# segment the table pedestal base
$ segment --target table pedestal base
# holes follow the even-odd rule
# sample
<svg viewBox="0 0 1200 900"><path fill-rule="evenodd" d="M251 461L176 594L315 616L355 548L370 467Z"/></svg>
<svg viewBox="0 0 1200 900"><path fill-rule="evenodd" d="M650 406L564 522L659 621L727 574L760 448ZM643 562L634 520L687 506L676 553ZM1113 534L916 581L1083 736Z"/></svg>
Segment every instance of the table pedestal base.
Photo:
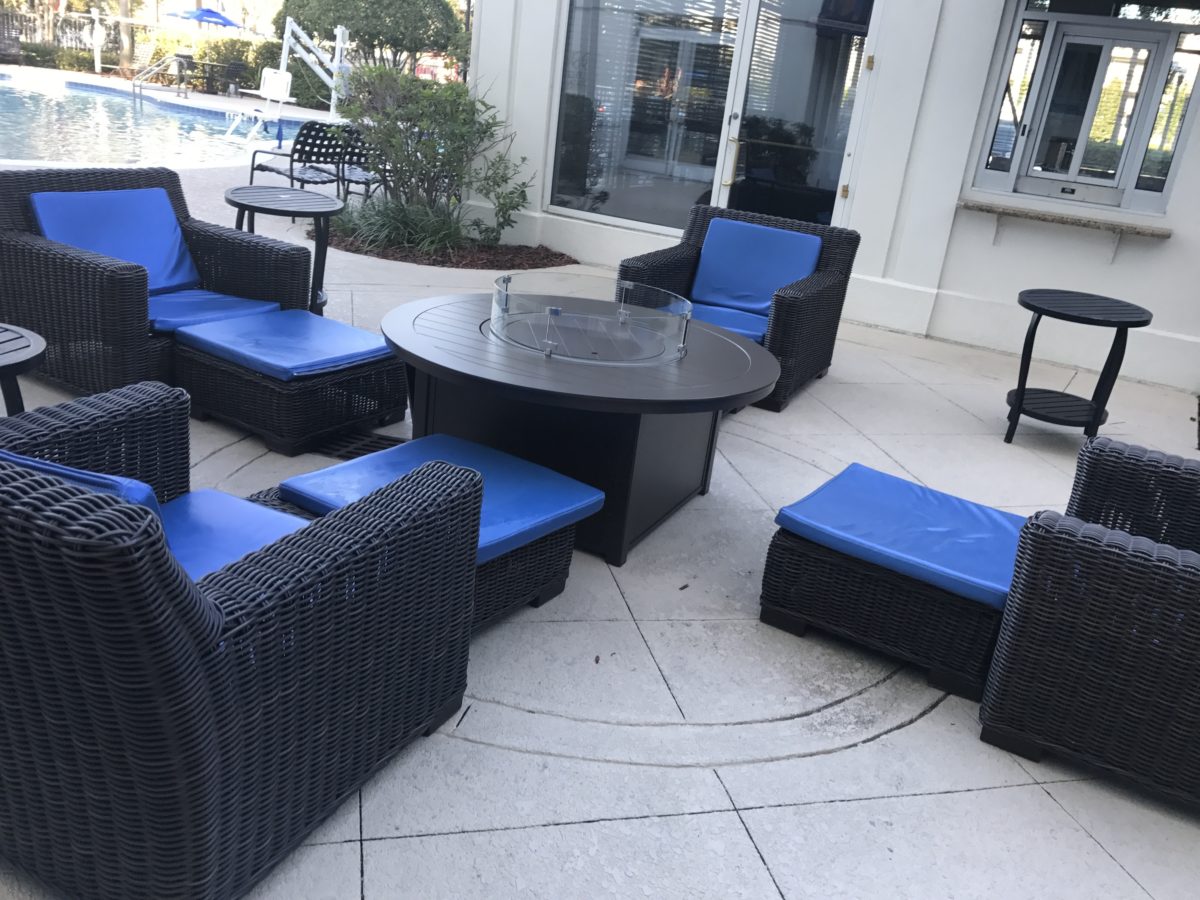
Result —
<svg viewBox="0 0 1200 900"><path fill-rule="evenodd" d="M629 550L689 499L708 490L721 413L637 414L595 412L511 400L477 387L465 388L410 368L414 437L440 432L477 442L547 467L604 491L606 497L603 509L576 527L576 548L601 556L611 565L623 565Z"/></svg>

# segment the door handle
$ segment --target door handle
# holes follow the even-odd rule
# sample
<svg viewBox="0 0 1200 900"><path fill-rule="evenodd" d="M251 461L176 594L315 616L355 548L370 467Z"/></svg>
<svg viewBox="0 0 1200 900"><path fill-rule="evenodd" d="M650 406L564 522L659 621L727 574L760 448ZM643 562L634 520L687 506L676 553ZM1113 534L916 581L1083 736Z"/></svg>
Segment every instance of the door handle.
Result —
<svg viewBox="0 0 1200 900"><path fill-rule="evenodd" d="M730 179L721 181L722 187L732 187L736 178L737 165L739 160L741 143L738 138L731 136L728 138L736 144L733 152L731 170L732 174Z"/></svg>

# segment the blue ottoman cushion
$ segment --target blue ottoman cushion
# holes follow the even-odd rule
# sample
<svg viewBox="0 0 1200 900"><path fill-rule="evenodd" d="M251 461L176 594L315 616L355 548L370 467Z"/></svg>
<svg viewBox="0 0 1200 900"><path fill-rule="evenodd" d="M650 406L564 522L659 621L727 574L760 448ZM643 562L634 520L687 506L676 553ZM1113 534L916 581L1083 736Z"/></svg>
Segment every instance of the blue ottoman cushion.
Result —
<svg viewBox="0 0 1200 900"><path fill-rule="evenodd" d="M776 291L813 273L819 261L822 244L820 237L799 232L722 218L714 218L710 223L702 246L698 268L692 285L691 300L704 304L738 310L767 317Z"/></svg>
<svg viewBox="0 0 1200 900"><path fill-rule="evenodd" d="M50 475L76 487L114 496L126 502L147 507L157 515L160 510L152 486L138 480L126 477L109 475L71 467L6 451L0 449L0 459L40 474Z"/></svg>
<svg viewBox="0 0 1200 900"><path fill-rule="evenodd" d="M692 307L694 318L723 328L757 343L762 343L767 329L768 317L733 309L693 302Z"/></svg>
<svg viewBox="0 0 1200 900"><path fill-rule="evenodd" d="M278 303L242 298L199 289L189 289L154 295L149 298L149 317L152 329L158 332L172 332L179 328L232 318L277 311L281 308Z"/></svg>
<svg viewBox="0 0 1200 900"><path fill-rule="evenodd" d="M183 327L176 331L176 340L184 345L282 381L333 371L372 361L389 358L392 354L381 336L304 310L291 309Z"/></svg>
<svg viewBox="0 0 1200 900"><path fill-rule="evenodd" d="M955 594L1002 610L1011 583L1019 533L1026 518L958 498L854 463L805 498L782 509L775 520L784 529L823 546L941 588Z"/></svg>
<svg viewBox="0 0 1200 900"><path fill-rule="evenodd" d="M181 496L161 506L161 517L168 544L174 556L193 580L197 580L307 525L308 520L214 490L202 489Z"/></svg>
<svg viewBox="0 0 1200 900"><path fill-rule="evenodd" d="M601 508L605 497L600 491L558 473L496 450L446 435L431 435L322 470L290 478L280 483L280 494L285 500L320 515L345 506L430 461L441 460L479 471L483 479L481 529L477 559L479 565L589 516Z"/></svg>
<svg viewBox="0 0 1200 900"><path fill-rule="evenodd" d="M154 294L198 286L201 279L188 250L168 194L161 188L66 192L37 192L30 194L30 202L43 235L51 240L142 266L147 270L149 293Z"/></svg>

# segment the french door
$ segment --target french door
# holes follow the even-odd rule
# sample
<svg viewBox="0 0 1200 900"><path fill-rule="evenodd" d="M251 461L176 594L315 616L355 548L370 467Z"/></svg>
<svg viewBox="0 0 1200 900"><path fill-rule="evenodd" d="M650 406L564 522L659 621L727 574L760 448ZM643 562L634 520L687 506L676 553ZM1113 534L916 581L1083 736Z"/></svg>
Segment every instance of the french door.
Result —
<svg viewBox="0 0 1200 900"><path fill-rule="evenodd" d="M825 224L841 222L845 197L843 172L861 71L868 66L866 39L874 0L745 0L743 6L712 196L715 205Z"/></svg>

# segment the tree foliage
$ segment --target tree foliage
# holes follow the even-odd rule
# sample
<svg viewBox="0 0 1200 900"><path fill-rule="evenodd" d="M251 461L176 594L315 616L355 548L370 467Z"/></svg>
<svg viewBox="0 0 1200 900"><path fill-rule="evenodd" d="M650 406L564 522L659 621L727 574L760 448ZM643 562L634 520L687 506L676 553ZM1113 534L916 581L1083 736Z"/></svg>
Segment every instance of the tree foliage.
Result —
<svg viewBox="0 0 1200 900"><path fill-rule="evenodd" d="M464 30L461 21L448 0L285 0L276 19L276 28L281 35L285 19L290 16L306 31L323 40L333 41L336 26L343 25L348 29L363 63L388 63L396 67L402 60L411 69L415 69L417 58L424 53L444 52L461 43L457 37Z"/></svg>

